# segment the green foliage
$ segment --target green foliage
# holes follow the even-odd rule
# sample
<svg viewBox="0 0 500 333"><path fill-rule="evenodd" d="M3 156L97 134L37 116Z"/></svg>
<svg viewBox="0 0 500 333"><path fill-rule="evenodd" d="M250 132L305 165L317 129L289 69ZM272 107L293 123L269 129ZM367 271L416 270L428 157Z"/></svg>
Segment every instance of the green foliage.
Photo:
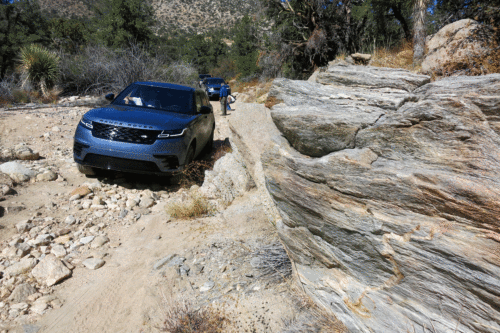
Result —
<svg viewBox="0 0 500 333"><path fill-rule="evenodd" d="M109 47L124 47L132 43L146 44L151 44L155 37L152 30L156 23L154 17L154 11L149 1L137 0L105 0L95 4L93 8L95 15L93 22L93 33L92 38L94 42L105 45Z"/></svg>
<svg viewBox="0 0 500 333"><path fill-rule="evenodd" d="M239 72L240 72L242 77L245 77L258 72L259 69L257 65L259 41L257 37L257 30L252 19L248 16L245 16L236 24L235 29L234 41L231 47L231 57L235 62Z"/></svg>
<svg viewBox="0 0 500 333"><path fill-rule="evenodd" d="M65 52L76 52L81 47L87 44L91 32L87 24L84 20L76 18L52 18L48 23L49 34L52 41L52 46L61 49Z"/></svg>
<svg viewBox="0 0 500 333"><path fill-rule="evenodd" d="M13 70L18 53L21 47L33 43L40 43L45 44L48 40L46 33L46 22L42 15L37 1L21 0L13 2L3 0L0 4L0 79L4 77L7 72Z"/></svg>
<svg viewBox="0 0 500 333"><path fill-rule="evenodd" d="M32 44L20 49L20 70L24 79L23 85L27 82L31 82L36 87L40 89L44 96L49 92L46 90L52 88L58 78L59 70L58 72L59 57L42 46Z"/></svg>

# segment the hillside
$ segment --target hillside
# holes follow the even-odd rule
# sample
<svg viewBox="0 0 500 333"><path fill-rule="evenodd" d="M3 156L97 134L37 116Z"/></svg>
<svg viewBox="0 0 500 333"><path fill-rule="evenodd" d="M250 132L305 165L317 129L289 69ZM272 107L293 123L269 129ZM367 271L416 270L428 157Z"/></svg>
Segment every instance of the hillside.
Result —
<svg viewBox="0 0 500 333"><path fill-rule="evenodd" d="M253 0L241 2L234 0L223 0L219 1L209 0L153 0L153 7L160 25L164 27L168 30L174 29L186 32L203 32L217 28L227 28L232 26L237 20L246 14L253 15L260 11L259 0ZM86 4L88 2L84 0L39 0L41 7L51 13L69 17L73 16L92 15Z"/></svg>

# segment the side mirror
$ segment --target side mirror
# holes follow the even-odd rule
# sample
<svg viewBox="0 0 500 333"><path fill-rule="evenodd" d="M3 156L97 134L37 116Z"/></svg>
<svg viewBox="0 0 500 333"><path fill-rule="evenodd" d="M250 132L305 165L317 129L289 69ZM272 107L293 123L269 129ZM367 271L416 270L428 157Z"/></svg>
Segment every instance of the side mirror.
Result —
<svg viewBox="0 0 500 333"><path fill-rule="evenodd" d="M210 114L212 112L212 108L211 108L207 106L201 106L200 111L201 114Z"/></svg>
<svg viewBox="0 0 500 333"><path fill-rule="evenodd" d="M115 97L114 94L110 93L110 94L105 95L105 99L109 101L113 101Z"/></svg>

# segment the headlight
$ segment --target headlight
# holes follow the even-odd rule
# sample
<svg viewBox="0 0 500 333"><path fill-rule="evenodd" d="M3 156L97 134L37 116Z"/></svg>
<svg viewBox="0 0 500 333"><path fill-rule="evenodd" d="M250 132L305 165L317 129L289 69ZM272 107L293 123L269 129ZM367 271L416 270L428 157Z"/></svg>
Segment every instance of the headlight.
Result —
<svg viewBox="0 0 500 333"><path fill-rule="evenodd" d="M211 87L207 89L209 90L207 91L209 91L213 92L214 90L215 89Z"/></svg>
<svg viewBox="0 0 500 333"><path fill-rule="evenodd" d="M86 117L82 117L81 121L80 122L81 125L85 128L89 129L93 129L92 121L91 121L87 119L84 118Z"/></svg>
<svg viewBox="0 0 500 333"><path fill-rule="evenodd" d="M158 138L163 138L176 137L180 137L184 135L187 129L188 128L183 128L185 129L175 130L165 130L161 132L158 136Z"/></svg>

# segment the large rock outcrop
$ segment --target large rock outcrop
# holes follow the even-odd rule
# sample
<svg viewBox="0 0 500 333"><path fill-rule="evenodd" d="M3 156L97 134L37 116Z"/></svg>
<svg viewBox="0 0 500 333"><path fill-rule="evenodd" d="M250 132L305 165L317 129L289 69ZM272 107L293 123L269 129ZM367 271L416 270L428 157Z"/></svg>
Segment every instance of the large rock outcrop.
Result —
<svg viewBox="0 0 500 333"><path fill-rule="evenodd" d="M332 310L351 332L443 332L498 332L500 327L500 138L498 134L500 115L500 75L477 77L455 77L432 83L425 77L403 71L357 66L333 66L317 75L317 83L276 79L269 95L283 102L271 108L271 117L286 140L275 136L268 140L269 147L261 156L267 189L282 219L276 222L281 238L296 265L301 282L315 301Z"/></svg>

